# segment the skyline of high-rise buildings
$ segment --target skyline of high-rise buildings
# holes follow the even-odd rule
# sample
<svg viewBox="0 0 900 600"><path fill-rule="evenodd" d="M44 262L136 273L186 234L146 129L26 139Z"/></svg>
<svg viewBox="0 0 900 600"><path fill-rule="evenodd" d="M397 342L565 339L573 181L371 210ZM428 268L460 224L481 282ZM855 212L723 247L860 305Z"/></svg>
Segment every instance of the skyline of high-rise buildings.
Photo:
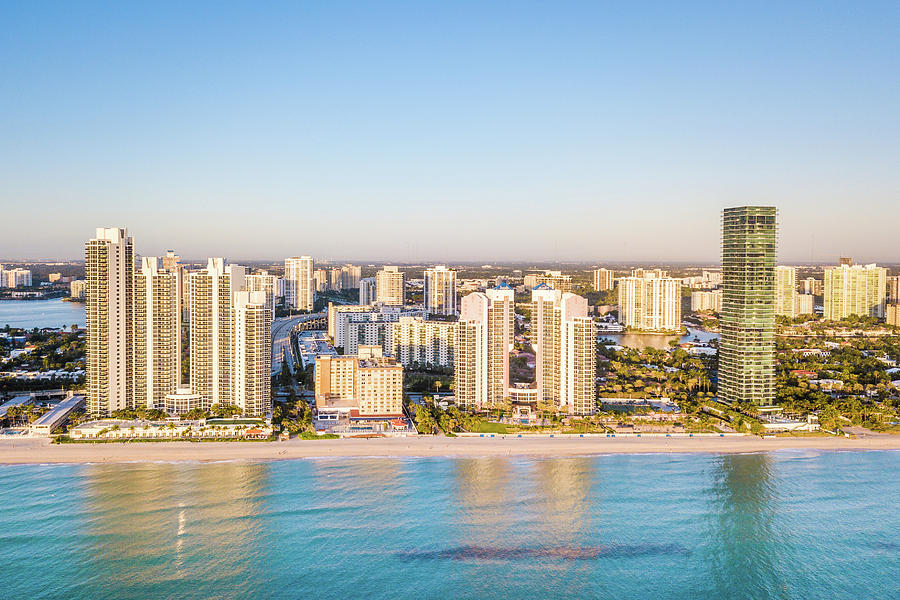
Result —
<svg viewBox="0 0 900 600"><path fill-rule="evenodd" d="M124 228L97 228L95 237L85 243L86 267L86 367L88 412L95 416L109 416L119 410L153 409L172 410L208 409L214 405L235 405L247 416L263 416L271 412L270 372L272 304L265 290L248 290L246 267L227 264L223 258L209 258L206 268L188 274L186 286L178 257L172 251L164 257L142 257L136 269L134 241ZM185 348L189 355L188 384L183 384L182 363ZM186 314L189 329L187 349L183 343Z"/></svg>

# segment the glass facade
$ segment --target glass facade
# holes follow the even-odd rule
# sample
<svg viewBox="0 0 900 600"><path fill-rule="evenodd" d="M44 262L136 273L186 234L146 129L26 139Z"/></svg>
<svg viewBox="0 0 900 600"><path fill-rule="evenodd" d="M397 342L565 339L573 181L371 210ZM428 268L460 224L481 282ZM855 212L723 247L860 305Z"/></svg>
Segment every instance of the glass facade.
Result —
<svg viewBox="0 0 900 600"><path fill-rule="evenodd" d="M718 395L721 400L732 402L747 402L762 405L773 404L775 388L775 257L777 228L775 207L747 206L723 210L723 239L722 252L723 274L723 298L720 322L721 328L718 374Z"/></svg>

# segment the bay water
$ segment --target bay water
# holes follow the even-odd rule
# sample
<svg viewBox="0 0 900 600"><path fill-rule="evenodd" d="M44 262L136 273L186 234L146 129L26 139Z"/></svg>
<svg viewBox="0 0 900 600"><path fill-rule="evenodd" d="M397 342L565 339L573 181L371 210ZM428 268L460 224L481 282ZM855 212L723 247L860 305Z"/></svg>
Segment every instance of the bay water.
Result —
<svg viewBox="0 0 900 600"><path fill-rule="evenodd" d="M80 327L85 327L85 304L65 301L60 298L41 300L0 300L0 329L8 324L11 327L28 329L48 327L69 328L75 323Z"/></svg>

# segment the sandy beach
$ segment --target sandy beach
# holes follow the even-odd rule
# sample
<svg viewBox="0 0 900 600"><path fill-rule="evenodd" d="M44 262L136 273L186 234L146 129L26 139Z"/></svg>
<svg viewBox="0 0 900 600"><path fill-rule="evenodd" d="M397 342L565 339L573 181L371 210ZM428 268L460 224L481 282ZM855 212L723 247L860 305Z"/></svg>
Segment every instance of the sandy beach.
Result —
<svg viewBox="0 0 900 600"><path fill-rule="evenodd" d="M441 457L516 456L552 457L631 453L737 453L782 450L813 450L844 451L900 449L900 436L874 435L862 437L769 438L765 439L753 436L722 438L675 438L653 437L631 438L522 438L497 436L493 438L453 438L437 437L292 441L286 442L167 442L145 443L51 444L48 439L28 438L0 440L0 464L85 463L99 463L167 461L279 460L324 457Z"/></svg>

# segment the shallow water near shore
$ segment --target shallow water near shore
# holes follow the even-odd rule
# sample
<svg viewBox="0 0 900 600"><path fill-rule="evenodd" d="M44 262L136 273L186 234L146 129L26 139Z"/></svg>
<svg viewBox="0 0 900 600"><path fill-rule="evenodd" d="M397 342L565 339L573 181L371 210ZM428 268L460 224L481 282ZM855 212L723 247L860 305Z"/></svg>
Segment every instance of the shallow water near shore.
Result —
<svg viewBox="0 0 900 600"><path fill-rule="evenodd" d="M323 458L301 461L0 466L0 541L5 563L0 579L4 597L51 598L211 598L216 597L315 598L495 598L528 597L705 598L890 597L897 592L896 572L900 572L900 513L894 504L900 490L898 452L784 451L733 455L691 454L619 455L558 458Z"/></svg>

